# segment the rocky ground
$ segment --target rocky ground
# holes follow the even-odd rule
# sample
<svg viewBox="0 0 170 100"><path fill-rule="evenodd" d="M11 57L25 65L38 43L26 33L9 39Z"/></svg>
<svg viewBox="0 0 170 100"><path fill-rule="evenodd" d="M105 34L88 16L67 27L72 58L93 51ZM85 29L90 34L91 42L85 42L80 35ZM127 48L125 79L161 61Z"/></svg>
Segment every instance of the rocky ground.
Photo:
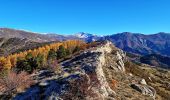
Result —
<svg viewBox="0 0 170 100"><path fill-rule="evenodd" d="M127 64L128 60L126 58L126 54L121 50L114 47L109 41L105 45L94 48L87 50L71 59L68 60L61 63L62 71L59 73L52 72L47 70L43 70L33 74L33 76L37 83L28 89L22 92L15 95L13 99L16 100L73 100L155 100L153 99L160 100L169 100L170 97L164 97L159 93L160 91L157 92L156 86L159 87L161 82L156 82L161 79L155 78L158 79L155 83L149 81L149 76L143 75L142 72L146 71L141 68L144 68L148 71L147 67L142 67L137 66L137 68L131 64ZM150 76L152 81L155 77L159 77L163 74L156 73L153 77ZM167 73L166 82L168 87L170 77L169 77ZM169 89L165 92L169 93Z"/></svg>

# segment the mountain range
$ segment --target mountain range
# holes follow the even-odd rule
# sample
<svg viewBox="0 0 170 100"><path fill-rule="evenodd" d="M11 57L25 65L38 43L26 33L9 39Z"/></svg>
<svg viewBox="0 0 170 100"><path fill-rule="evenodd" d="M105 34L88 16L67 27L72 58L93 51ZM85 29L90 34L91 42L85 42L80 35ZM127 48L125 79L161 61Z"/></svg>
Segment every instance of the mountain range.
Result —
<svg viewBox="0 0 170 100"><path fill-rule="evenodd" d="M89 42L101 40L108 40L112 42L117 47L127 52L133 53L141 55L155 54L159 54L163 55L170 56L170 35L169 33L159 32L161 33L147 35L138 33L134 33L126 32L115 34L104 36L99 36L88 33L80 32L73 35L68 35L50 34L40 34L32 32L22 31L24 30L18 30L6 28L0 28L0 37L9 39L10 38L14 38L27 39L33 42L37 42L41 43L55 41L61 41L75 39L83 40L84 41Z"/></svg>

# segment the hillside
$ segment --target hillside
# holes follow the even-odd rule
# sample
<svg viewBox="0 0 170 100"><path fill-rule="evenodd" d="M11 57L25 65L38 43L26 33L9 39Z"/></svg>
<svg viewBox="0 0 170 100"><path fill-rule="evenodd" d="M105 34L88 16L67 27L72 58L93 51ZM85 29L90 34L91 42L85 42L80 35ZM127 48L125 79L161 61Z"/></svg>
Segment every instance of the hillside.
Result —
<svg viewBox="0 0 170 100"><path fill-rule="evenodd" d="M64 36L64 35L53 34L47 33L49 34L43 34L32 32L27 31L23 30L12 29L8 28L0 28L0 37L3 38L8 38L6 39L12 38L16 38L25 39L25 38L31 41L36 42L46 42L57 41L61 41L75 39L79 39L79 38L73 35Z"/></svg>
<svg viewBox="0 0 170 100"><path fill-rule="evenodd" d="M31 41L25 38L26 39L15 38L11 38L7 39L3 38L0 38L0 56L6 56L10 54L19 52L31 49L37 48L50 43L51 42L46 42L42 43L36 42Z"/></svg>
<svg viewBox="0 0 170 100"><path fill-rule="evenodd" d="M140 58L140 62L143 63L148 64L154 66L165 68L170 69L170 57L160 55L156 54L150 54L152 55L147 55Z"/></svg>
<svg viewBox="0 0 170 100"><path fill-rule="evenodd" d="M42 34L38 34L36 33L30 32L19 30L12 29L6 28L0 28L0 37L3 38L8 38L6 39L13 38L18 38L23 39L27 38L29 40L36 42L43 42L56 41L56 39L48 37Z"/></svg>
<svg viewBox="0 0 170 100"><path fill-rule="evenodd" d="M138 54L144 55L156 53L157 54L167 55L170 56L169 48L170 46L170 34L168 33L162 33L147 35L137 33L133 33L125 32L126 33L121 33L108 36L104 37L104 39L112 41L115 45L121 49L123 49L125 51Z"/></svg>
<svg viewBox="0 0 170 100"><path fill-rule="evenodd" d="M170 75L170 71L161 69L152 68L148 65L143 64L139 65L133 63L128 60L125 53L121 50L117 48L110 42L105 42L105 43L96 47L91 48L81 51L72 57L65 60L61 61L54 71L48 69L44 70L40 70L35 72L30 75L34 77L35 83L30 87L23 91L19 91L14 93L12 98L15 100L23 100L27 99L31 100L38 99L47 100L45 99L56 100L60 99L66 100L70 99L71 100L87 100L91 99L104 100L121 100L123 99L128 100L132 100L136 99L141 100L154 100L152 99L161 100L168 100L170 93L169 87Z"/></svg>

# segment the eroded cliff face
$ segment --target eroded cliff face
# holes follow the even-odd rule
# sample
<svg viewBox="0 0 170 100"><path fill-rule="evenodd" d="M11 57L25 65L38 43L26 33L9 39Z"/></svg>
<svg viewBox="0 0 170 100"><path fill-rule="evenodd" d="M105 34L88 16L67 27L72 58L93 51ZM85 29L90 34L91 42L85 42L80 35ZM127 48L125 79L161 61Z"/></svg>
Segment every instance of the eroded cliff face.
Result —
<svg viewBox="0 0 170 100"><path fill-rule="evenodd" d="M137 79L141 81L141 78L136 78L135 76L131 75L128 73L126 73L125 67L126 55L123 51L115 47L112 43L108 41L105 44L85 51L71 59L63 62L61 64L63 71L60 75L56 74L51 74L53 75L49 77L45 76L44 77L43 79L39 79L37 84L29 89L25 92L15 96L15 100L22 98L27 98L31 100L42 98L40 99L44 100L42 99L57 100L65 100L69 99L74 100L117 100L123 99L128 100L141 98L141 100L145 98L146 100L148 97L148 100L153 98L150 96L146 96L131 87L132 81ZM41 72L40 74L36 74L36 77L40 77ZM33 92L28 92L30 91L35 91Z"/></svg>

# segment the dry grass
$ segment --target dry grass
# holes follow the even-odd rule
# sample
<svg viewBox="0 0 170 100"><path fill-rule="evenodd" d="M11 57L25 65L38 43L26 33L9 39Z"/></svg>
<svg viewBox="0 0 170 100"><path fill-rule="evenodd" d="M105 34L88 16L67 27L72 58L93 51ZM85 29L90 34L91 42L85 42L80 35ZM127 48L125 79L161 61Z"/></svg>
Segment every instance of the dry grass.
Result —
<svg viewBox="0 0 170 100"><path fill-rule="evenodd" d="M167 83L169 83L170 76L169 72L170 73L168 70L161 69L157 68L152 68L149 66L144 65L140 65L140 66L135 64L131 62L126 62L125 67L128 73L129 72L133 74L133 75L138 76L145 79L150 86L154 87L157 93L157 97L159 97L164 100L170 100L170 91L168 89ZM148 78L149 76L151 79L150 81Z"/></svg>
<svg viewBox="0 0 170 100"><path fill-rule="evenodd" d="M112 80L110 85L112 90L115 90L117 86L118 82L117 81L113 79L114 80Z"/></svg>
<svg viewBox="0 0 170 100"><path fill-rule="evenodd" d="M98 94L93 90L93 87L97 87L96 88L100 87L99 83L95 75L93 74L89 75L84 75L79 78L81 79L75 80L70 81L70 83L69 92L68 92L61 97L65 100L69 100L67 99L72 100L83 100L87 97L94 98L92 99L96 98L100 98Z"/></svg>

